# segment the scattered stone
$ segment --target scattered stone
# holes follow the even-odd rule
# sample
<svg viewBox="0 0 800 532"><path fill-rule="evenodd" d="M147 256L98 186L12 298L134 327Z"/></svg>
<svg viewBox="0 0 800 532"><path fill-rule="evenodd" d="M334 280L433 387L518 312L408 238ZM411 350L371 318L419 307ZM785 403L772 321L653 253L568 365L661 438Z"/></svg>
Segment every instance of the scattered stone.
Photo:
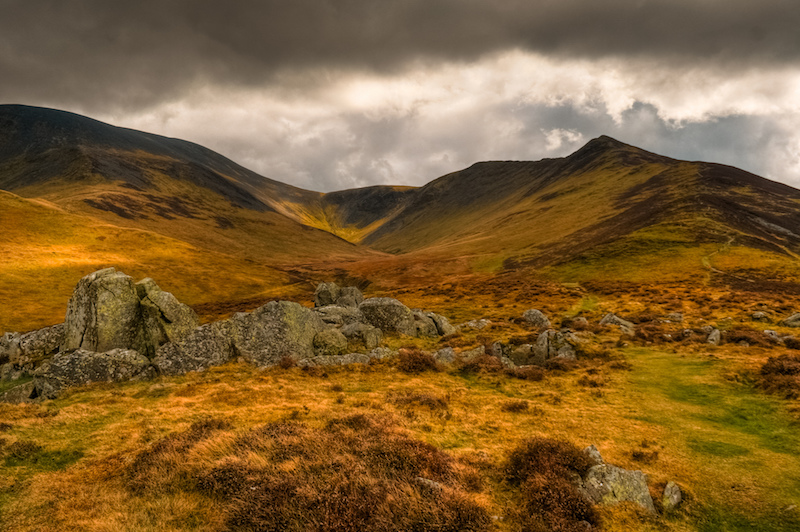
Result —
<svg viewBox="0 0 800 532"><path fill-rule="evenodd" d="M752 314L751 317L754 321L769 321L769 317L768 314L762 311L757 311Z"/></svg>
<svg viewBox="0 0 800 532"><path fill-rule="evenodd" d="M415 319L415 314L407 307L397 300L392 298L370 298L364 300L359 306L359 310L363 313L365 322L380 329L385 332L395 332L411 336L416 336L418 331Z"/></svg>
<svg viewBox="0 0 800 532"><path fill-rule="evenodd" d="M482 319L468 321L458 326L458 328L481 330L489 326L492 322L490 320Z"/></svg>
<svg viewBox="0 0 800 532"><path fill-rule="evenodd" d="M505 356L506 348L501 342L493 342L488 349L486 353L497 358L502 358Z"/></svg>
<svg viewBox="0 0 800 532"><path fill-rule="evenodd" d="M619 327L622 332L626 335L631 336L635 335L635 325L632 323L619 317L612 313L608 313L603 317L599 323L601 326L606 325L614 325Z"/></svg>
<svg viewBox="0 0 800 532"><path fill-rule="evenodd" d="M350 341L357 341L363 343L366 349L371 350L379 346L382 340L382 331L376 327L362 323L352 323L342 327L339 331Z"/></svg>
<svg viewBox="0 0 800 532"><path fill-rule="evenodd" d="M705 325L700 328L700 329L704 334L709 335L714 329L715 328L709 325Z"/></svg>
<svg viewBox="0 0 800 532"><path fill-rule="evenodd" d="M680 323L684 320L683 314L678 312L674 312L667 315L666 318L672 322Z"/></svg>
<svg viewBox="0 0 800 532"><path fill-rule="evenodd" d="M317 287L314 294L314 307L321 307L335 305L341 293L341 288L336 283L330 282L331 283L322 282Z"/></svg>
<svg viewBox="0 0 800 532"><path fill-rule="evenodd" d="M781 322L781 325L788 327L800 327L800 313L795 313Z"/></svg>
<svg viewBox="0 0 800 532"><path fill-rule="evenodd" d="M708 344L715 345L719 345L721 341L721 333L719 329L713 329L709 334L706 341Z"/></svg>
<svg viewBox="0 0 800 532"><path fill-rule="evenodd" d="M455 361L455 357L456 355L454 350L452 347L448 347L439 350L434 353L433 356L436 361L440 363L451 364Z"/></svg>
<svg viewBox="0 0 800 532"><path fill-rule="evenodd" d="M317 333L313 338L314 352L316 356L329 356L342 355L346 353L348 345L347 339L343 333L339 330L334 328L328 328Z"/></svg>
<svg viewBox="0 0 800 532"><path fill-rule="evenodd" d="M783 343L783 340L777 332L773 330L765 330L764 329L763 334L772 341L779 343Z"/></svg>
<svg viewBox="0 0 800 532"><path fill-rule="evenodd" d="M547 316L539 310L535 309L526 310L523 314L523 317L527 322L535 327L543 329L547 329L551 327L551 323Z"/></svg>
<svg viewBox="0 0 800 532"><path fill-rule="evenodd" d="M682 493L678 485L673 481L669 481L664 490L662 501L663 507L665 512L670 512L676 509L682 503Z"/></svg>
<svg viewBox="0 0 800 532"><path fill-rule="evenodd" d="M195 329L183 338L163 345L157 351L156 356L153 363L163 375L180 375L193 371L201 371L213 366L224 364L233 358L234 352L231 340L231 322L225 321L204 325Z"/></svg>
<svg viewBox="0 0 800 532"><path fill-rule="evenodd" d="M481 346L468 350L463 351L458 354L459 360L463 362L469 362L474 360L485 355L485 348L482 344Z"/></svg>
<svg viewBox="0 0 800 532"><path fill-rule="evenodd" d="M578 344L578 339L572 333L566 332L561 332L550 329L540 334L534 347L532 356L528 361L533 364L543 365L548 360L555 357L573 360L577 359L575 346Z"/></svg>
<svg viewBox="0 0 800 532"><path fill-rule="evenodd" d="M252 363L259 367L265 367L275 365L285 357L290 357L297 360L314 356L314 337L325 328L324 324L316 313L296 303L283 301L273 301L250 313L238 313L231 318L233 345L245 361Z"/></svg>
<svg viewBox="0 0 800 532"><path fill-rule="evenodd" d="M655 508L647 486L646 477L642 471L632 471L604 463L590 468L583 479L583 491L591 502L598 504L611 505L626 501L635 502L652 514L655 514Z"/></svg>
<svg viewBox="0 0 800 532"><path fill-rule="evenodd" d="M422 487L426 488L430 490L439 492L443 490L443 486L439 483L432 480L421 477L415 477L414 482L418 485Z"/></svg>
<svg viewBox="0 0 800 532"><path fill-rule="evenodd" d="M65 388L97 382L118 382L148 379L155 375L155 371L148 358L133 350L115 349L104 353L90 352L82 349L67 353L59 353L36 370L34 377L34 384L37 396L48 399L55 398Z"/></svg>

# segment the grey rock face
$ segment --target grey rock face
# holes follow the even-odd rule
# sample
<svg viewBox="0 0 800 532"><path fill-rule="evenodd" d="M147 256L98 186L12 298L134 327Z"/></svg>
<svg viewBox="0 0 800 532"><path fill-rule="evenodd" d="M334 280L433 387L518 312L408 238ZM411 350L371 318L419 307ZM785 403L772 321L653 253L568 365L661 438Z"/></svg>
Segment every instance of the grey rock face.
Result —
<svg viewBox="0 0 800 532"><path fill-rule="evenodd" d="M45 398L55 398L65 388L97 382L117 382L153 378L155 371L148 358L132 350L117 349L102 353L79 350L68 353L59 353L43 365L35 372L34 385L38 396Z"/></svg>
<svg viewBox="0 0 800 532"><path fill-rule="evenodd" d="M365 322L380 329L385 332L395 332L411 336L416 336L418 330L413 312L399 301L392 298L370 298L364 300L359 306L359 310L363 313Z"/></svg>
<svg viewBox="0 0 800 532"><path fill-rule="evenodd" d="M709 334L706 341L708 344L715 345L719 345L721 340L721 333L719 329L713 329Z"/></svg>
<svg viewBox="0 0 800 532"><path fill-rule="evenodd" d="M651 513L655 513L654 505L647 486L646 478L643 472L626 470L609 464L600 464L589 469L583 480L583 489L590 501L596 504L612 505L625 501L631 501L637 503Z"/></svg>
<svg viewBox="0 0 800 532"><path fill-rule="evenodd" d="M433 319L428 315L430 314L416 308L413 312L416 330L416 333L412 336L419 337L435 337L439 335L437 327Z"/></svg>
<svg viewBox="0 0 800 532"><path fill-rule="evenodd" d="M341 293L341 288L336 283L330 282L331 283L322 282L317 287L314 294L314 303L315 307L322 307L331 305L335 305Z"/></svg>
<svg viewBox="0 0 800 532"><path fill-rule="evenodd" d="M604 460L595 445L590 445L583 450L583 452L589 459L594 465L600 465L604 463Z"/></svg>
<svg viewBox="0 0 800 532"><path fill-rule="evenodd" d="M25 403L33 401L35 394L35 389L33 380L28 382L14 387L2 394L0 394L0 402L13 403L11 404Z"/></svg>
<svg viewBox="0 0 800 532"><path fill-rule="evenodd" d="M282 301L269 303L250 313L238 313L231 319L233 343L238 353L247 361L261 367L265 367L277 364L284 357L290 357L296 360L313 357L314 351L313 341L316 334L325 328L324 324L317 314L296 303Z"/></svg>
<svg viewBox="0 0 800 532"><path fill-rule="evenodd" d="M682 493L678 485L673 481L669 481L664 490L662 501L663 507L665 512L669 512L674 510L682 503Z"/></svg>
<svg viewBox="0 0 800 532"><path fill-rule="evenodd" d="M329 356L342 355L346 353L348 345L347 339L339 329L329 328L319 332L314 336L313 341L314 351L317 356Z"/></svg>
<svg viewBox="0 0 800 532"><path fill-rule="evenodd" d="M574 346L578 344L578 339L572 333L566 332L566 333L550 329L541 333L538 338L533 350L533 355L529 362L536 364L543 364L549 359L558 357L572 360L576 359L576 351Z"/></svg>
<svg viewBox="0 0 800 532"><path fill-rule="evenodd" d="M328 305L314 308L314 312L317 313L324 323L332 326L341 327L349 324L364 322L364 317L361 311L356 307L347 307L335 305Z"/></svg>
<svg viewBox="0 0 800 532"><path fill-rule="evenodd" d="M618 326L623 333L632 337L635 333L635 325L632 323L619 317L612 313L608 313L603 317L599 323L601 325L613 325Z"/></svg>
<svg viewBox="0 0 800 532"><path fill-rule="evenodd" d="M118 348L125 348L146 351L146 344L140 324L139 299L131 277L110 268L92 273L80 280L69 302L65 321L66 332L61 351L71 351L79 349L96 352L103 352Z"/></svg>
<svg viewBox="0 0 800 532"><path fill-rule="evenodd" d="M347 307L357 307L363 302L364 298L360 290L356 287L351 286L349 287L345 287L341 289L339 296L336 300L336 305Z"/></svg>
<svg viewBox="0 0 800 532"><path fill-rule="evenodd" d="M232 359L234 354L232 343L230 323L226 321L204 325L195 329L179 340L167 343L158 348L153 363L163 375L180 375L193 371L199 371L225 363Z"/></svg>
<svg viewBox="0 0 800 532"><path fill-rule="evenodd" d="M448 347L439 350L434 353L433 357L436 361L440 363L451 364L455 361L455 352L452 347Z"/></svg>
<svg viewBox="0 0 800 532"><path fill-rule="evenodd" d="M365 348L369 350L377 348L381 343L383 334L381 330L376 327L362 323L354 323L343 326L340 330L343 335L350 341L354 341L363 343Z"/></svg>
<svg viewBox="0 0 800 532"><path fill-rule="evenodd" d="M19 339L19 353L17 357L11 357L10 362L18 366L24 366L35 365L58 352L65 337L65 324L61 324L41 329L22 335Z"/></svg>
<svg viewBox="0 0 800 532"><path fill-rule="evenodd" d="M456 333L457 329L451 324L447 318L441 315L431 312L425 313L434 323L436 327L437 331L440 336L445 336Z"/></svg>
<svg viewBox="0 0 800 532"><path fill-rule="evenodd" d="M0 339L0 364L5 364L9 363L13 360L17 360L21 353L20 340L21 335L18 333L5 333Z"/></svg>
<svg viewBox="0 0 800 532"><path fill-rule="evenodd" d="M795 313L781 322L781 325L788 327L800 327L800 313Z"/></svg>
<svg viewBox="0 0 800 532"><path fill-rule="evenodd" d="M535 327L546 329L551 327L551 323L548 317L543 313L539 310L535 309L530 309L523 312L523 317L526 322Z"/></svg>
<svg viewBox="0 0 800 532"><path fill-rule="evenodd" d="M141 310L145 333L154 351L157 347L165 342L174 342L188 335L200 324L195 312L189 307L181 302L171 293L162 291L152 279L147 278L136 284L137 295L140 299Z"/></svg>

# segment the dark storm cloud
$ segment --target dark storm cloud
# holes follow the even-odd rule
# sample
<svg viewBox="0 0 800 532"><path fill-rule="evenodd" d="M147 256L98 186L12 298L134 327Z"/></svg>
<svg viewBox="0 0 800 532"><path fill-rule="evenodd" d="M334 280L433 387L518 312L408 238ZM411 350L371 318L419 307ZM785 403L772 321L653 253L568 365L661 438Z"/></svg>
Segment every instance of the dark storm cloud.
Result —
<svg viewBox="0 0 800 532"><path fill-rule="evenodd" d="M256 86L275 81L276 74L290 70L344 69L385 73L396 72L416 62L470 61L490 53L515 48L567 57L636 56L662 61L709 62L747 68L797 62L800 55L800 8L795 0L540 0L245 0L221 2L216 0L148 0L133 2L111 2L107 0L3 0L0 21L0 71L3 77L0 99L10 101L76 105L87 109L136 108L174 97L190 87L225 84ZM301 82L294 90L310 89ZM319 84L319 75L306 81Z"/></svg>

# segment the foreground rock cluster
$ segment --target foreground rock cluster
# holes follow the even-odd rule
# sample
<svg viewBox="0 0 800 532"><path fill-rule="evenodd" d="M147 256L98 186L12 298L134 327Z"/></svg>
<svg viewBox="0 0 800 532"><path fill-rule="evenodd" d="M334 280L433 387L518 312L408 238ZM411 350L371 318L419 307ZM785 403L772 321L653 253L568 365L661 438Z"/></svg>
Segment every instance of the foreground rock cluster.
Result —
<svg viewBox="0 0 800 532"><path fill-rule="evenodd" d="M385 332L418 337L434 337L453 333L456 329L444 317L434 313L410 309L393 298L365 298L356 287L341 288L333 283L321 283L314 296L315 308L310 309L293 302L273 301L249 313L239 313L226 320L200 326L195 312L148 278L136 283L128 275L110 268L92 273L79 281L69 302L64 323L25 334L7 333L0 340L0 377L8 381L31 375L34 379L5 394L3 399L15 401L56 397L64 388L96 382L115 382L151 378L156 375L178 375L222 364L236 358L263 368L288 361L303 366L361 363L386 356L391 352L379 347Z"/></svg>

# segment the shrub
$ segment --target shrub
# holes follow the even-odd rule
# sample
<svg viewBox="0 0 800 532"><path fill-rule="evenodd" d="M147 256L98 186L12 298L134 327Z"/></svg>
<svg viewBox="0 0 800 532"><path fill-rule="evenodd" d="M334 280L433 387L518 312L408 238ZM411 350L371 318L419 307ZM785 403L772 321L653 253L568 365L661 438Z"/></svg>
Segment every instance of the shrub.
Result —
<svg viewBox="0 0 800 532"><path fill-rule="evenodd" d="M488 373L494 374L503 372L505 369L500 360L496 357L486 354L485 354L460 363L459 368L459 372L463 374Z"/></svg>
<svg viewBox="0 0 800 532"><path fill-rule="evenodd" d="M737 344L741 342L745 342L752 346L763 346L765 347L773 345L769 338L760 331L747 328L739 328L728 331L725 337L725 342Z"/></svg>
<svg viewBox="0 0 800 532"><path fill-rule="evenodd" d="M500 408L503 412L518 413L524 412L529 409L529 405L528 401L524 400L511 400L502 404Z"/></svg>
<svg viewBox="0 0 800 532"><path fill-rule="evenodd" d="M416 348L401 348L397 358L398 368L405 373L416 374L428 371L436 371L438 368L436 361L431 354L422 351Z"/></svg>
<svg viewBox="0 0 800 532"><path fill-rule="evenodd" d="M782 393L788 398L794 398L800 395L800 356L796 355L782 355L778 357L770 357L762 367L760 373L760 387L771 393Z"/></svg>
<svg viewBox="0 0 800 532"><path fill-rule="evenodd" d="M545 373L543 369L537 366L525 366L521 367L516 367L505 372L510 376L519 379L537 382L543 380L545 376Z"/></svg>
<svg viewBox="0 0 800 532"><path fill-rule="evenodd" d="M784 344L787 348L795 350L800 350L800 339L795 337L788 337L784 339Z"/></svg>

